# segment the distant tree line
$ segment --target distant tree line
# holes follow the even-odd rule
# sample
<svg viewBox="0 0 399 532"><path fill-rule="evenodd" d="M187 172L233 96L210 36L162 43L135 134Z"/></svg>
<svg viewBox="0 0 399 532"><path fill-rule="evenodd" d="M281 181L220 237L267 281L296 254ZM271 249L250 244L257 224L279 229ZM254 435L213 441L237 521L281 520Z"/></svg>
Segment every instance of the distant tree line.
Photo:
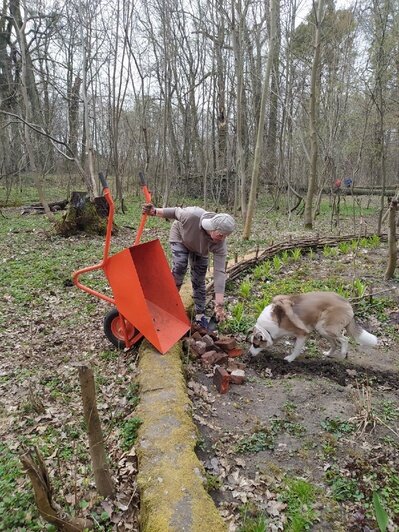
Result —
<svg viewBox="0 0 399 532"><path fill-rule="evenodd" d="M333 0L308 1L306 8L295 0L195 0L191 3L184 0L71 0L67 2L32 0L4 0L0 16L0 184L9 186L27 175L33 176L42 202L47 202L41 181L46 174L63 174L75 183L84 183L91 197L100 194L97 173L100 169L112 176L117 200L121 202L141 169L146 173L157 201L167 204L172 192L198 196L202 204L222 201L249 221L258 197L267 191L283 191L288 207L297 201L296 194L305 190L305 225L311 229L320 190L331 187L337 179L351 178L355 186L387 186L397 183L399 164L398 148L399 92L399 3L392 0L363 0L341 10Z"/></svg>

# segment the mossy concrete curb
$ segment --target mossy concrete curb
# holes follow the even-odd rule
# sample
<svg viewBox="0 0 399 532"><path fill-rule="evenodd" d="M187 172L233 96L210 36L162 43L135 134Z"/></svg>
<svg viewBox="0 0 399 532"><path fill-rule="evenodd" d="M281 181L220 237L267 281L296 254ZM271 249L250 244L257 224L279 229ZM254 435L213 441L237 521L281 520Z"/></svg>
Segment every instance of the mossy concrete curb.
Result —
<svg viewBox="0 0 399 532"><path fill-rule="evenodd" d="M213 532L225 532L227 528L204 486L204 473L203 468L194 451L197 439L197 431L191 416L191 403L188 397L183 371L181 342L177 344L165 355L161 355L145 340L140 348L139 369L140 403L137 409L137 415L143 422L139 430L137 442L138 468L139 472L137 480L140 493L140 529L144 532L201 532L209 530ZM181 297L186 304L184 293Z"/></svg>

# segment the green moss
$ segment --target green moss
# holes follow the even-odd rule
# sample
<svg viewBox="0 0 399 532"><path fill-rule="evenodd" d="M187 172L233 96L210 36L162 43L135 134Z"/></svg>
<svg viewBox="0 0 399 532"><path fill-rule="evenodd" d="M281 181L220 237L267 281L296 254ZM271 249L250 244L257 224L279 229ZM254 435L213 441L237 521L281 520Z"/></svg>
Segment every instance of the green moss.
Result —
<svg viewBox="0 0 399 532"><path fill-rule="evenodd" d="M146 343L140 347L139 378L141 398L136 414L144 421L138 432L138 441L137 452L139 463L138 483L141 494L142 529L146 532L176 530L187 527L194 532L202 530L225 531L226 527L213 502L205 488L205 476L201 465L194 451L197 440L197 430L190 416L191 404L188 398L182 368L180 345L176 345L165 355L161 355Z"/></svg>

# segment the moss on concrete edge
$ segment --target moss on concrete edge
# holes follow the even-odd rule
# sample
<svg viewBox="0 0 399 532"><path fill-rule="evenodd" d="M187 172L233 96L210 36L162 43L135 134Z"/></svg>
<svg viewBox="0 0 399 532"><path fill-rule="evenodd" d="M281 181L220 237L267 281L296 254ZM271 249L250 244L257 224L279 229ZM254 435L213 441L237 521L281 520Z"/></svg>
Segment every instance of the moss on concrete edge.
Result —
<svg viewBox="0 0 399 532"><path fill-rule="evenodd" d="M194 451L197 439L197 431L191 416L191 403L188 397L183 373L181 343L176 344L166 355L161 355L144 340L140 349L139 372L140 394L141 398L137 414L143 421L138 434L137 447L139 470L138 479L141 501L140 523L142 532L181 532L185 531L196 532L207 530L225 532L227 528L211 498L205 489L203 468Z"/></svg>

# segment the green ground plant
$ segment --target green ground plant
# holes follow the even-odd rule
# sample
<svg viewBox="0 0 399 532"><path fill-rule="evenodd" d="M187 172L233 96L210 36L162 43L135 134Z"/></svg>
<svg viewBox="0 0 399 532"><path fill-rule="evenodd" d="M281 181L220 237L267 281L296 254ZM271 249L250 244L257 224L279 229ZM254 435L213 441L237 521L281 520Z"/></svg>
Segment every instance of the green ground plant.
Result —
<svg viewBox="0 0 399 532"><path fill-rule="evenodd" d="M333 252L332 253L333 248L330 246L326 245L323 247L322 254L325 258L327 258L331 257Z"/></svg>
<svg viewBox="0 0 399 532"><path fill-rule="evenodd" d="M359 247L362 248L366 248L370 247L370 239L365 237L364 237L359 240Z"/></svg>
<svg viewBox="0 0 399 532"><path fill-rule="evenodd" d="M283 250L283 251L280 256L281 261L283 265L287 265L290 261L290 255L288 250Z"/></svg>
<svg viewBox="0 0 399 532"><path fill-rule="evenodd" d="M219 329L221 332L236 333L240 332L242 333L246 333L253 323L251 315L246 313L244 303L242 302L237 302L231 309L231 313L232 317L225 322L220 325Z"/></svg>
<svg viewBox="0 0 399 532"><path fill-rule="evenodd" d="M384 325L390 334L395 334L395 330L389 330L389 324L385 325L388 320L388 315L387 310L395 308L396 304L395 300L390 297L374 297L372 298L364 298L360 300L356 303L356 315L361 318L366 318L371 315L375 316L380 322L384 323Z"/></svg>
<svg viewBox="0 0 399 532"><path fill-rule="evenodd" d="M255 267L253 271L253 275L254 279L259 280L263 280L263 281L271 277L272 265L269 261L266 261L259 264Z"/></svg>
<svg viewBox="0 0 399 532"><path fill-rule="evenodd" d="M373 248L378 248L381 244L381 240L380 236L376 235L372 235L372 236L368 238L368 247Z"/></svg>
<svg viewBox="0 0 399 532"><path fill-rule="evenodd" d="M360 490L357 480L344 475L335 466L327 472L326 477L327 481L331 488L332 495L335 500L339 502L348 501L360 501L364 499L364 495Z"/></svg>
<svg viewBox="0 0 399 532"><path fill-rule="evenodd" d="M100 355L99 356L102 360L107 361L113 361L118 359L119 355L119 354L117 350L107 349L98 354Z"/></svg>
<svg viewBox="0 0 399 532"><path fill-rule="evenodd" d="M271 299L268 297L262 297L254 302L253 307L254 312L257 317L269 303L270 305Z"/></svg>
<svg viewBox="0 0 399 532"><path fill-rule="evenodd" d="M324 457L329 458L334 457L337 451L337 438L331 435L331 437L327 437L322 440L321 447L321 451Z"/></svg>
<svg viewBox="0 0 399 532"><path fill-rule="evenodd" d="M350 243L348 242L343 241L338 244L338 248L339 250L342 254L346 254L349 253L350 249Z"/></svg>
<svg viewBox="0 0 399 532"><path fill-rule="evenodd" d="M379 417L383 420L387 422L392 422L396 421L399 417L399 407L394 401L390 400L384 400L380 402L378 410L379 410Z"/></svg>
<svg viewBox="0 0 399 532"><path fill-rule="evenodd" d="M301 532L305 530L309 530L313 524L316 518L316 514L313 507L316 501L317 491L315 487L308 481L302 478L293 478L287 477L284 482L284 487L280 495L281 500L287 504L286 513L288 523L285 530L292 532Z"/></svg>
<svg viewBox="0 0 399 532"><path fill-rule="evenodd" d="M347 434L353 433L356 429L356 425L350 421L327 417L321 423L322 428L327 432L331 433L338 437Z"/></svg>
<svg viewBox="0 0 399 532"><path fill-rule="evenodd" d="M326 479L331 488L333 497L339 502L344 501L361 502L368 516L374 518L373 505L373 494L377 492L382 503L388 514L398 515L399 511L399 477L398 473L394 467L388 463L383 465L370 462L365 462L359 459L354 461L351 467L356 474L349 474L348 471L342 471L334 464L326 473Z"/></svg>
<svg viewBox="0 0 399 532"><path fill-rule="evenodd" d="M133 382L129 383L128 388L126 394L126 398L129 404L133 410L137 407L138 404L140 399L139 396L139 384L136 382Z"/></svg>
<svg viewBox="0 0 399 532"><path fill-rule="evenodd" d="M219 489L223 484L221 480L217 475L211 474L207 472L205 476L205 487L208 492L210 492Z"/></svg>
<svg viewBox="0 0 399 532"><path fill-rule="evenodd" d="M239 295L245 299L246 299L250 296L251 292L252 286L251 282L249 280L245 280L243 281L242 281L239 287Z"/></svg>
<svg viewBox="0 0 399 532"><path fill-rule="evenodd" d="M121 446L122 450L127 451L131 449L135 442L137 438L138 430L142 423L141 419L137 417L132 418L128 419L123 422L121 428Z"/></svg>
<svg viewBox="0 0 399 532"><path fill-rule="evenodd" d="M302 250L300 248L296 248L291 251L291 256L292 260L296 262L297 261L301 258L302 254Z"/></svg>
<svg viewBox="0 0 399 532"><path fill-rule="evenodd" d="M241 439L236 446L235 451L240 454L247 453L254 453L274 448L274 436L270 430L266 428L263 428L256 431L252 434Z"/></svg>
<svg viewBox="0 0 399 532"><path fill-rule="evenodd" d="M356 278L358 279L354 279L353 284L353 293L354 297L363 297L366 293L367 289L367 285L360 279Z"/></svg>
<svg viewBox="0 0 399 532"><path fill-rule="evenodd" d="M297 406L294 402L290 401L288 401L284 403L282 408L286 415L288 419L291 419L295 417L295 414L297 410Z"/></svg>
<svg viewBox="0 0 399 532"><path fill-rule="evenodd" d="M348 199L344 198L340 203L339 210L341 216L346 217L361 216L359 215L366 216L376 214L378 211L377 207L373 206L363 206ZM328 215L331 211L331 206L328 202L323 201L320 206L320 214Z"/></svg>
<svg viewBox="0 0 399 532"><path fill-rule="evenodd" d="M317 253L311 248L308 252L308 257L311 261L315 260L316 256L317 258Z"/></svg>
<svg viewBox="0 0 399 532"><path fill-rule="evenodd" d="M239 528L238 527L238 532L266 532L268 524L268 520L264 513L259 509L250 503L246 503L239 508L240 515L241 519L241 524Z"/></svg>
<svg viewBox="0 0 399 532"><path fill-rule="evenodd" d="M288 419L275 418L271 420L271 430L272 434L276 435L281 432L286 432L294 436L300 437L304 435L306 431L305 427L299 423Z"/></svg>
<svg viewBox="0 0 399 532"><path fill-rule="evenodd" d="M278 434L285 432L297 437L301 437L306 433L306 429L299 423L290 419L273 417L270 422L269 426L256 429L253 433L248 436L244 436L241 438L236 446L236 452L241 453L256 453L265 450L270 450L274 448L275 444L275 440Z"/></svg>
<svg viewBox="0 0 399 532"><path fill-rule="evenodd" d="M273 266L274 269L277 274L281 269L283 265L282 259L281 259L279 255L275 255L272 260Z"/></svg>
<svg viewBox="0 0 399 532"><path fill-rule="evenodd" d="M389 521L389 517L381 501L381 499L378 493L374 491L373 496L373 506L375 515L379 528L380 532L385 532Z"/></svg>

